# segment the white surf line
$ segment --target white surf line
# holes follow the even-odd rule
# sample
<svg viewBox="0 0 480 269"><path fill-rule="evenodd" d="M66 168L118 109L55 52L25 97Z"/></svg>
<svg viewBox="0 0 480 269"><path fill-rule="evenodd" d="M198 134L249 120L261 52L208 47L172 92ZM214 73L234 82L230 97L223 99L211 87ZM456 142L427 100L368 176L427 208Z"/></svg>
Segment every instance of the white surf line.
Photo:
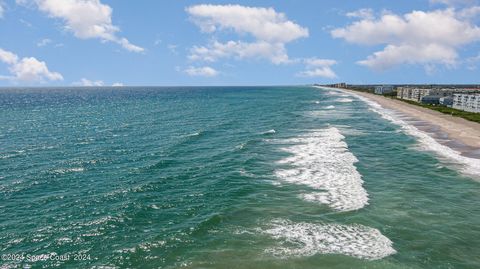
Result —
<svg viewBox="0 0 480 269"><path fill-rule="evenodd" d="M294 155L277 162L280 164L286 164L291 166L285 169L279 169L275 171L276 176L286 182L296 184L305 185L317 190L317 192L303 194L302 198L306 200L319 202L339 211L350 211L362 208L368 204L368 195L362 185L363 181L360 174L354 165L358 160L348 149L348 144L344 141L344 137L337 128L331 127L326 129L314 131L295 138L283 140L286 143L293 143L293 145L281 149Z"/></svg>
<svg viewBox="0 0 480 269"><path fill-rule="evenodd" d="M270 227L262 232L271 236L275 239L281 240L281 246L267 249L266 252L278 257L285 258L293 256L312 256L316 254L340 254L368 260L375 260L383 258L396 253L395 249L392 246L393 243L376 229L360 225L322 224L315 224L302 222L296 223L287 220L277 219L270 222Z"/></svg>
<svg viewBox="0 0 480 269"><path fill-rule="evenodd" d="M301 195L303 199L324 204L337 211L349 211L361 209L368 204L368 195L363 186L363 181L360 174L354 165L358 160L349 150L345 138L336 127L329 128L313 131L295 138L282 140L283 143L292 144L282 149L293 155L278 162L287 165L288 168L275 170L276 176L286 182L307 186L318 191ZM269 227L261 232L281 241L280 246L267 249L267 253L284 258L292 256L310 256L318 254L338 254L371 260L380 259L396 253L392 242L382 234L379 230L361 225L348 225L323 223L319 224L301 222L295 223L288 220L279 219L272 222Z"/></svg>
<svg viewBox="0 0 480 269"><path fill-rule="evenodd" d="M450 161L456 164L460 165L460 172L469 176L480 177L480 159L466 157L461 155L461 153L449 147L438 142L434 138L410 124L401 119L391 110L384 108L378 103L369 99L354 93L346 92L340 89L335 89L320 87L315 87L331 90L335 90L349 94L368 104L372 110L378 114L383 118L401 127L403 131L407 134L417 138L420 143L423 150L433 152L438 156Z"/></svg>
<svg viewBox="0 0 480 269"><path fill-rule="evenodd" d="M345 103L349 103L353 102L353 100L348 98L339 98L335 100L336 102Z"/></svg>

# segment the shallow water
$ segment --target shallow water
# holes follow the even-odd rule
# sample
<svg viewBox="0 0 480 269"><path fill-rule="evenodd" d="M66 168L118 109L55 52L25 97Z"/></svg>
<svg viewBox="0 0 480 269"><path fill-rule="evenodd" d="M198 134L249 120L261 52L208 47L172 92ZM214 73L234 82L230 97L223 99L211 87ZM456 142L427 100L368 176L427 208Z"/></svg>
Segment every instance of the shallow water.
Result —
<svg viewBox="0 0 480 269"><path fill-rule="evenodd" d="M307 87L215 87L201 88L2 89L0 95L0 254L36 255L52 253L72 255L66 260L29 261L25 259L1 260L3 266L20 267L26 264L36 267L60 266L70 268L102 266L125 268L367 268L474 268L480 266L480 185L468 162L437 151L427 144L429 140L389 113L344 93ZM88 255L81 260L72 260L78 253Z"/></svg>

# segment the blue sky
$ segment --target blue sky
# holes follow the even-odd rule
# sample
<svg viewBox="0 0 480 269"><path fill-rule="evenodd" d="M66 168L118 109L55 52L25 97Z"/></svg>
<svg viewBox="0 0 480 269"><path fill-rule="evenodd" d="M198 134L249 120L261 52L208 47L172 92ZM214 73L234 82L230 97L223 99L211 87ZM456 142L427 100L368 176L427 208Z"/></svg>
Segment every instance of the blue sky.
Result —
<svg viewBox="0 0 480 269"><path fill-rule="evenodd" d="M52 0L0 0L0 86L143 85L281 85L340 82L359 83L479 83L480 43L480 4L474 0L350 1L174 1Z"/></svg>

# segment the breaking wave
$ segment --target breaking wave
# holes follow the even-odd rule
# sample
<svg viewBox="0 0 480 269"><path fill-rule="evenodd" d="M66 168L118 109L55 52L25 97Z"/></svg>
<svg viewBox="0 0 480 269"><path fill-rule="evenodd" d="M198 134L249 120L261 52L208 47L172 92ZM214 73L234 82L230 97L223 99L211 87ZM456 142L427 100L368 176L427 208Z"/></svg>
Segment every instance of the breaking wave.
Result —
<svg viewBox="0 0 480 269"><path fill-rule="evenodd" d="M293 145L288 147L282 148L293 155L278 162L281 164L286 164L290 166L286 169L279 169L275 171L277 177L289 183L305 185L317 190L316 192L303 194L302 197L306 200L319 202L339 211L347 211L356 210L361 208L368 204L368 194L362 186L363 182L359 173L354 165L358 160L352 153L348 151L348 146L344 140L344 137L337 128L332 127L322 130L318 130L296 138L284 140L287 143L293 143Z"/></svg>
<svg viewBox="0 0 480 269"><path fill-rule="evenodd" d="M275 129L271 129L262 133L264 135L269 135L277 133L276 132L276 130Z"/></svg>
<svg viewBox="0 0 480 269"><path fill-rule="evenodd" d="M315 224L302 222L297 223L282 219L277 219L272 222L269 228L262 232L267 234L278 240L281 240L281 246L270 248L265 252L281 257L287 258L293 256L311 256L317 254L341 254L363 259L374 260L383 258L396 253L392 242L379 231L377 229L355 224L351 225L331 224Z"/></svg>
<svg viewBox="0 0 480 269"><path fill-rule="evenodd" d="M345 103L349 103L353 102L353 99L347 98L339 98L335 100L336 102Z"/></svg>

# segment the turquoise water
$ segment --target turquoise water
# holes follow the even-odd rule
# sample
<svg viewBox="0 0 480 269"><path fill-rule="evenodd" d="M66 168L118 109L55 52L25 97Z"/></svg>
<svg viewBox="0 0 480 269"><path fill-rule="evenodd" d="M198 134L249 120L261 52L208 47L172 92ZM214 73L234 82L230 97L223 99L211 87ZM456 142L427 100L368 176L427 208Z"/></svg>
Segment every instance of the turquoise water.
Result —
<svg viewBox="0 0 480 269"><path fill-rule="evenodd" d="M460 167L437 157L435 153L422 150L416 139L374 111L362 100L336 92L307 87L214 87L201 88L4 89L0 93L0 245L1 263L7 268L24 267L98 268L104 266L115 268L454 268L480 268L480 184L477 178L460 173ZM46 260L33 255L50 254Z"/></svg>

